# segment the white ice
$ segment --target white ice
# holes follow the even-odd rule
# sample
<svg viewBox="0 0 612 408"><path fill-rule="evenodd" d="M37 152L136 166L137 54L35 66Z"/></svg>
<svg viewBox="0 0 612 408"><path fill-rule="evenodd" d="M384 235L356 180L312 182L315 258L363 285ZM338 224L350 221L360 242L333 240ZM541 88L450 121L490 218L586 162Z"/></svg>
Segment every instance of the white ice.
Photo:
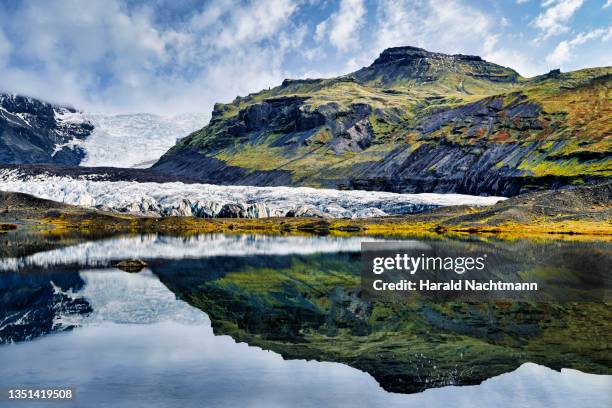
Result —
<svg viewBox="0 0 612 408"><path fill-rule="evenodd" d="M112 211L146 215L175 215L207 217L217 217L225 204L240 204L249 218L261 218L273 216L284 216L290 211L300 210L311 214L316 213L322 216L338 218L360 218L411 213L436 206L463 205L484 206L493 204L505 198L450 194L425 193L421 194L403 194L354 190L346 191L327 189L280 187L228 186L204 184L187 184L179 182L165 183L143 183L127 181L101 181L86 177L76 178L44 175L24 176L17 170L2 170L0 174L0 190L20 192L64 203Z"/></svg>

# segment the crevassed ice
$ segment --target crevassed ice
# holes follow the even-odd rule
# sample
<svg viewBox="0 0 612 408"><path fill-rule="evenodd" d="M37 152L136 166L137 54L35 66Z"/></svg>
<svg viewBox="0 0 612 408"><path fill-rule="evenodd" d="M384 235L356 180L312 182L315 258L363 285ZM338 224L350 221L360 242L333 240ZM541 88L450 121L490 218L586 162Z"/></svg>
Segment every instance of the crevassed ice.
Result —
<svg viewBox="0 0 612 408"><path fill-rule="evenodd" d="M187 184L179 182L165 183L143 183L128 181L109 181L46 175L24 176L17 170L2 170L0 174L0 190L21 192L60 202L112 211L148 215L177 215L207 217L223 216L224 205L235 204L239 206L240 217L259 218L287 215L290 211L299 216L315 215L339 218L361 218L412 213L439 206L458 205L490 205L504 199L503 197L487 197L456 194L438 194L434 193L408 194L352 190L346 191L300 187L277 187L225 186L205 184Z"/></svg>
<svg viewBox="0 0 612 408"><path fill-rule="evenodd" d="M81 161L80 166L143 167L149 167L181 138L203 127L205 123L206 115L193 113L170 117L142 113L138 114L108 115L89 113L84 113L83 117L94 124L94 132L79 144L85 151L85 158Z"/></svg>
<svg viewBox="0 0 612 408"><path fill-rule="evenodd" d="M105 166L129 168L134 167L142 168L149 167L181 138L205 126L206 115L197 113L190 113L169 117L146 113L114 115L110 115L77 111L73 112L58 106L54 111L55 117L58 122L60 131L64 125L76 125L87 122L95 125L92 133L84 139L73 138L55 146L53 156L64 148L74 149L78 147L86 153L79 165L92 167L99 166ZM0 108L0 117L4 114ZM28 118L22 118L26 124ZM9 115L8 120L16 115Z"/></svg>

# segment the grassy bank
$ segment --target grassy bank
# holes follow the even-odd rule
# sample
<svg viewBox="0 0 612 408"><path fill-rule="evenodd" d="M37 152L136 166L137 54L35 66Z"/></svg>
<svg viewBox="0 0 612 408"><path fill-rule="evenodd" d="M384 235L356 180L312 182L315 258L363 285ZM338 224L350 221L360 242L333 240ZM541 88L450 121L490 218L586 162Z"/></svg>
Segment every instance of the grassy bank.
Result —
<svg viewBox="0 0 612 408"><path fill-rule="evenodd" d="M191 217L169 217L159 218L95 213L77 214L68 212L49 216L23 218L29 228L38 229L47 233L62 234L69 230L90 231L185 233L243 233L247 232L275 234L302 234L306 233L340 235L414 235L432 236L446 235L451 236L475 234L497 236L510 238L519 237L554 236L565 239L596 240L612 240L612 222L595 220L559 220L543 218L526 223L508 221L504 223L484 224L453 222L457 214L450 215L445 213L425 214L367 219L268 218L260 219L203 219ZM479 210L463 209L459 215L470 215L477 214Z"/></svg>

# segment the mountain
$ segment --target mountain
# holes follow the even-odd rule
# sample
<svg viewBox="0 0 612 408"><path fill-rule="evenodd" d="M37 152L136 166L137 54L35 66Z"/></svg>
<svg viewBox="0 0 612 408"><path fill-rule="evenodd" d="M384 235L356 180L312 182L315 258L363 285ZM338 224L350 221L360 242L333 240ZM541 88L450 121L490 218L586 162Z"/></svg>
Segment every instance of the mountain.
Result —
<svg viewBox="0 0 612 408"><path fill-rule="evenodd" d="M612 176L610 104L611 67L595 68L565 73L555 70L535 78L523 78L514 70L485 61L476 56L440 54L413 47L399 47L385 50L370 66L344 76L328 79L285 80L280 86L236 99L228 104L216 104L209 124L180 141L153 166L154 171L200 179L204 182L224 184L283 185L412 192L449 192L511 196L526 191L579 183Z"/></svg>
<svg viewBox="0 0 612 408"><path fill-rule="evenodd" d="M86 120L73 108L55 105L32 98L18 95L6 94L0 94L0 162L10 164L33 163L48 163L76 165L85 157L85 152L78 144L92 133L94 126Z"/></svg>
<svg viewBox="0 0 612 408"><path fill-rule="evenodd" d="M0 94L0 164L32 164L30 163L81 166L147 167L152 164L178 140L204 125L203 114L186 114L170 117L144 113L116 115L82 112L70 107L55 105L30 97L8 94Z"/></svg>

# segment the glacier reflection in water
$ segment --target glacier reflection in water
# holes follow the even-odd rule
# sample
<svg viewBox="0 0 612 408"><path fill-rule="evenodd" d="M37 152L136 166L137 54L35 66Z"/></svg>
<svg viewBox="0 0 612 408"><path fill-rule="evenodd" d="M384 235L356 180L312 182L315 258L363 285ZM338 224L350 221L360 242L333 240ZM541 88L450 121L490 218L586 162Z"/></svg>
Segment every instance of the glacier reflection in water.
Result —
<svg viewBox="0 0 612 408"><path fill-rule="evenodd" d="M243 256L272 254L277 255L302 255L318 253L351 252L359 252L363 241L373 242L378 240L370 237L351 237L347 238L310 236L274 236L243 234L239 235L210 234L187 237L175 237L150 234L146 235L121 237L95 241L91 241L71 246L37 253L22 257L9 257L0 259L0 270L18 270L28 267L48 267L62 265L76 265L92 267L106 265L111 261L129 258L158 259L179 259L202 258L218 256ZM406 241L417 247L425 245L416 241Z"/></svg>
<svg viewBox="0 0 612 408"><path fill-rule="evenodd" d="M236 342L228 336L215 336L206 315L179 300L148 270L134 275L110 270L88 270L79 272L86 285L74 296L83 296L93 307L93 314L78 317L81 328L24 343L0 346L0 360L3 364L0 380L3 387L72 387L76 396L73 401L55 404L61 407L312 407L324 406L345 407L397 407L416 406L439 407L507 406L536 407L608 407L612 401L609 393L612 377L586 374L573 370L554 371L534 364L525 364L513 372L489 379L478 386L450 387L431 389L419 394L405 395L384 392L368 374L341 364L299 360L285 360L278 354Z"/></svg>
<svg viewBox="0 0 612 408"><path fill-rule="evenodd" d="M85 283L81 290L71 295L75 297L80 297L90 305L93 311L87 314L77 313L60 314L57 318L64 326L71 325L78 327L93 326L109 322L121 324L150 324L170 321L183 324L193 324L210 326L210 321L206 314L182 301L176 299L175 294L168 290L150 270L144 270L137 274L132 274L114 269L85 270L78 273Z"/></svg>

